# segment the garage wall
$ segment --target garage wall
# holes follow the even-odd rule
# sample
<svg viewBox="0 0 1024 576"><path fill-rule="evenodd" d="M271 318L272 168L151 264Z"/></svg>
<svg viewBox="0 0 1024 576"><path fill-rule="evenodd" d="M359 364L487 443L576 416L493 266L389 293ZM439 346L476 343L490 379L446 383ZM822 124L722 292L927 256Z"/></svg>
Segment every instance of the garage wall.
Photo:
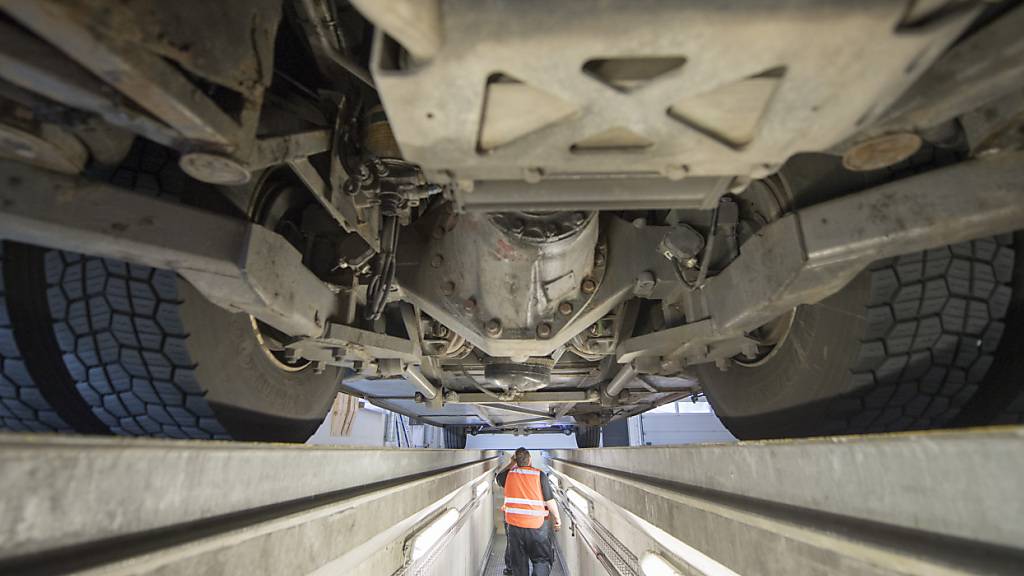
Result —
<svg viewBox="0 0 1024 576"><path fill-rule="evenodd" d="M713 413L705 414L674 414L656 413L642 415L634 418L639 419L640 438L634 443L631 437L631 444L640 445L665 445L699 443L731 442L736 440Z"/></svg>
<svg viewBox="0 0 1024 576"><path fill-rule="evenodd" d="M313 436L308 440L306 444L329 445L370 446L384 446L385 412L368 404L364 407L359 409L356 413L350 434L345 436L331 436L330 413Z"/></svg>
<svg viewBox="0 0 1024 576"><path fill-rule="evenodd" d="M512 434L480 434L476 436L467 436L467 449L488 449L513 450L519 447L525 447L530 450L539 450L561 448L573 449L577 448L575 435L555 434L533 434L526 436L516 436Z"/></svg>

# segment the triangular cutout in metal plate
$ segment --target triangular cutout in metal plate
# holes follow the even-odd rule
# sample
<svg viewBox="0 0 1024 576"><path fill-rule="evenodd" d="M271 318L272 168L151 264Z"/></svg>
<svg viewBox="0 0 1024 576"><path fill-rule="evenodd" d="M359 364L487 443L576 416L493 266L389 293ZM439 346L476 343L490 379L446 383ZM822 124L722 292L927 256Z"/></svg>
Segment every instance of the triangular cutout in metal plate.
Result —
<svg viewBox="0 0 1024 576"><path fill-rule="evenodd" d="M774 68L764 72L717 88L696 96L691 96L676 102L668 110L669 116L735 149L743 148L753 140L770 101L784 77L785 68Z"/></svg>

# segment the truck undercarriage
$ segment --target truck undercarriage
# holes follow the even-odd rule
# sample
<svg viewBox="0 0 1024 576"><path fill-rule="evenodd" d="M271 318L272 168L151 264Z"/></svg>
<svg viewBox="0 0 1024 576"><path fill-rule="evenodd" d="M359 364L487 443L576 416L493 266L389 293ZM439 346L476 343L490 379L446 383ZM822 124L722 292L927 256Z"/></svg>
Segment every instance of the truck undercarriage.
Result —
<svg viewBox="0 0 1024 576"><path fill-rule="evenodd" d="M8 428L303 441L319 424L339 390L458 433L575 426L579 434L670 401L705 394L735 436L754 438L1016 421L1024 412L1017 348L1021 297L1016 230L1024 228L1024 100L1021 96L1024 9L1016 2L935 1L706 3L646 0L609 9L607 3L273 0L172 4L146 0L113 8L104 0L0 0L0 235L4 241L1 423Z"/></svg>

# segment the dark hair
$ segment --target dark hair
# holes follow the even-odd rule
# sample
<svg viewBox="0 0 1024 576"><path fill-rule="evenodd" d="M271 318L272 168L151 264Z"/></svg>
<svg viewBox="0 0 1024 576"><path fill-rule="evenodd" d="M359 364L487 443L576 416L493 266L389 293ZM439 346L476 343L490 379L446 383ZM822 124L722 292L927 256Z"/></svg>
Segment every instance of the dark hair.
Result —
<svg viewBox="0 0 1024 576"><path fill-rule="evenodd" d="M521 447L515 450L514 459L518 467L519 466L529 466L531 458L530 453L525 447Z"/></svg>

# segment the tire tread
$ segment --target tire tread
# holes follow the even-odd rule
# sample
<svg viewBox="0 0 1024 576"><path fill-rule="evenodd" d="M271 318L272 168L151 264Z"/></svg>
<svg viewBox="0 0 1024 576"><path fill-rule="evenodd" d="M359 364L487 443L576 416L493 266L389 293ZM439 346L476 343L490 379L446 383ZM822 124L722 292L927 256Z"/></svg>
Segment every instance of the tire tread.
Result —
<svg viewBox="0 0 1024 576"><path fill-rule="evenodd" d="M79 393L99 419L117 434L199 439L228 438L226 431L219 425L195 377L195 365L188 353L186 343L188 336L181 323L180 308L183 304L174 287L178 280L174 272L64 252L48 251L45 257L48 298L54 331L66 365Z"/></svg>
<svg viewBox="0 0 1024 576"><path fill-rule="evenodd" d="M871 266L869 305L865 311L865 333L851 371L854 390L834 400L828 405L826 425L832 433L878 432L930 428L950 423L975 393L985 377L1005 329L1004 321L1012 294L1009 282L1013 275L1014 251L1007 236L976 240L878 262Z"/></svg>

